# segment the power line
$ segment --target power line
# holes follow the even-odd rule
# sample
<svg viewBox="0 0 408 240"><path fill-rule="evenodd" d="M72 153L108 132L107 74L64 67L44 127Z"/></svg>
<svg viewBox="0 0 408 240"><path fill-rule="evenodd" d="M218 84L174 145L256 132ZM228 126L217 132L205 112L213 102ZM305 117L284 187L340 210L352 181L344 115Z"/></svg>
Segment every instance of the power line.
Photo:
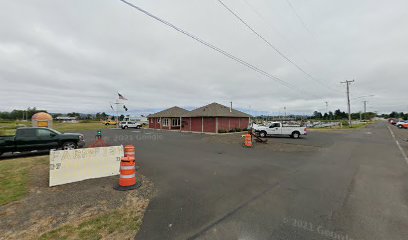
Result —
<svg viewBox="0 0 408 240"><path fill-rule="evenodd" d="M228 52L221 49L210 43L205 41L194 35L184 30L165 20L160 18L145 10L125 0L118 0L133 8L158 21L189 37L206 46L214 50L235 61L261 74L289 88L296 89L299 91L304 92L304 91L285 81L253 65L233 55ZM312 94L308 94L318 98L320 98Z"/></svg>
<svg viewBox="0 0 408 240"><path fill-rule="evenodd" d="M291 0L286 0L287 4L289 5L293 12L301 23L305 30L314 37L313 33L310 30L306 24L297 12L296 10L290 1Z"/></svg>
<svg viewBox="0 0 408 240"><path fill-rule="evenodd" d="M217 0L223 7L233 15L251 31L261 39L269 46L273 49L282 57L311 79L319 83L323 86L331 90L334 90L332 89L331 89L320 81L307 72L292 60L283 53L276 47L264 37L259 33L244 20L235 12L230 8L221 0Z"/></svg>
<svg viewBox="0 0 408 240"><path fill-rule="evenodd" d="M296 45L287 37L281 32L269 21L267 21L265 17L251 4L246 0L242 0L258 17L258 18L262 20L268 28L272 28L275 32L283 38L283 40L284 40L291 45L294 51L298 51ZM300 57L306 64L310 64L310 62L302 56Z"/></svg>

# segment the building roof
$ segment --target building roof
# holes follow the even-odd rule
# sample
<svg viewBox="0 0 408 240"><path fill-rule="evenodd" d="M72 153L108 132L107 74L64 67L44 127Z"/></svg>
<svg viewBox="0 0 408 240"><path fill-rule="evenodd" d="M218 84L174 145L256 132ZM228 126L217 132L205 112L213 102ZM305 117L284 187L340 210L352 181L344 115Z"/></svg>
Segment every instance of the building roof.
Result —
<svg viewBox="0 0 408 240"><path fill-rule="evenodd" d="M37 113L32 116L32 120L35 121L49 121L53 119L51 115L45 112L39 112Z"/></svg>
<svg viewBox="0 0 408 240"><path fill-rule="evenodd" d="M220 104L216 103L212 103L205 106L196 109L186 113L181 117L251 117L251 115L242 112L237 110L233 109L232 108L230 112L230 108Z"/></svg>
<svg viewBox="0 0 408 240"><path fill-rule="evenodd" d="M155 117L180 117L185 114L189 112L188 110L175 106L170 108L169 108L159 112L152 114L151 114L147 116L148 118Z"/></svg>

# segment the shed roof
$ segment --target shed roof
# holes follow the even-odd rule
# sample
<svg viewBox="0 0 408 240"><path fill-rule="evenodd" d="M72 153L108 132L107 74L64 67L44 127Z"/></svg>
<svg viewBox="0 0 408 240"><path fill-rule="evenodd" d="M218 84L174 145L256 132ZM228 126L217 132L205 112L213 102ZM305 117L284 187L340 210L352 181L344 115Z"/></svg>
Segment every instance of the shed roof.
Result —
<svg viewBox="0 0 408 240"><path fill-rule="evenodd" d="M229 107L214 102L205 106L196 109L186 113L181 117L251 117L251 115L242 112L231 108L231 112Z"/></svg>
<svg viewBox="0 0 408 240"><path fill-rule="evenodd" d="M188 110L175 106L170 108L169 108L159 112L152 114L151 114L147 116L148 118L155 117L180 117L185 114L189 112Z"/></svg>

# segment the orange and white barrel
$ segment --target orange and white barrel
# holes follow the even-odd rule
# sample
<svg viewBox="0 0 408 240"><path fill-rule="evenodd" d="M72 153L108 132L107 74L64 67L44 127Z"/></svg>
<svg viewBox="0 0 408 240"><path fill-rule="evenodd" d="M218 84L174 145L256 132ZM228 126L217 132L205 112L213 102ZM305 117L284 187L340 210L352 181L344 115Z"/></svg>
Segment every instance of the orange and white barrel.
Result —
<svg viewBox="0 0 408 240"><path fill-rule="evenodd" d="M119 186L124 187L132 186L136 184L136 178L135 161L130 159L129 157L124 157L121 159L120 168L120 173Z"/></svg>

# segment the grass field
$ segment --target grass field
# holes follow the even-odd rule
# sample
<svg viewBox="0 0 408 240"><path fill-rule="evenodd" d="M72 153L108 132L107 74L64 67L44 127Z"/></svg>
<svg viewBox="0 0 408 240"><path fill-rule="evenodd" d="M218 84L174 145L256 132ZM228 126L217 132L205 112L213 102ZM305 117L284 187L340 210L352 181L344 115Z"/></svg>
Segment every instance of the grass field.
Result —
<svg viewBox="0 0 408 240"><path fill-rule="evenodd" d="M136 209L141 209L136 207L137 208L122 208L114 211L83 222L79 224L69 224L56 229L42 235L39 239L43 240L64 239L133 239L136 234L139 230L142 223L143 212Z"/></svg>
<svg viewBox="0 0 408 240"><path fill-rule="evenodd" d="M100 122L98 121L83 121L85 122L73 123L64 123L54 122L52 128L61 132L74 132L88 130L94 130L111 128L115 128L117 126L106 126ZM31 122L19 122L14 121L10 122L0 122L0 136L10 136L15 134L16 128L21 127L31 127Z"/></svg>
<svg viewBox="0 0 408 240"><path fill-rule="evenodd" d="M44 167L48 167L48 155L43 157L34 157L26 158L15 160L6 160L0 161L0 206L7 204L11 202L19 200L25 196L28 192L29 170L36 165L44 165Z"/></svg>
<svg viewBox="0 0 408 240"><path fill-rule="evenodd" d="M22 221L15 224L20 225L25 222L27 216L35 223L40 224L32 229L21 228L11 233L10 239L18 239L11 236L25 236L19 239L133 239L141 226L144 212L148 205L149 199L142 194L139 196L138 191L143 191L146 195L146 190L132 191L125 195L118 193L124 198L119 202L123 202L118 207L104 210L93 216L89 216L87 212L77 211L78 216L63 221L65 215L58 214L71 211L61 207L56 215L48 215L50 211L41 207L34 207L33 202L44 200L50 201L59 196L51 194L53 190L45 186L39 186L44 180L44 174L48 173L49 159L48 155L33 157L19 158L0 161L0 206L2 206L2 213L6 212L13 213L15 208L22 209L15 217L7 216L5 220ZM57 220L61 220L60 225L47 225L45 232L40 230L34 234L31 230L36 230L41 229L41 221L48 221L54 224ZM80 198L74 197L69 204L71 209L77 209L85 203L81 200L75 201ZM9 204L23 199L26 197L30 198L29 202L22 201L16 204ZM104 201L99 201L95 200L94 205L105 205ZM144 181L144 186L146 189L150 186L148 181ZM4 228L0 225L0 237ZM70 194L85 194L83 193L73 192ZM43 191L46 194L38 194ZM26 217L18 217L26 214ZM31 189L36 189L35 193ZM71 191L76 191L76 189L71 189ZM50 191L48 195L45 191ZM92 200L84 204L89 204ZM31 216L35 213L37 216ZM51 219L50 216L56 217Z"/></svg>

